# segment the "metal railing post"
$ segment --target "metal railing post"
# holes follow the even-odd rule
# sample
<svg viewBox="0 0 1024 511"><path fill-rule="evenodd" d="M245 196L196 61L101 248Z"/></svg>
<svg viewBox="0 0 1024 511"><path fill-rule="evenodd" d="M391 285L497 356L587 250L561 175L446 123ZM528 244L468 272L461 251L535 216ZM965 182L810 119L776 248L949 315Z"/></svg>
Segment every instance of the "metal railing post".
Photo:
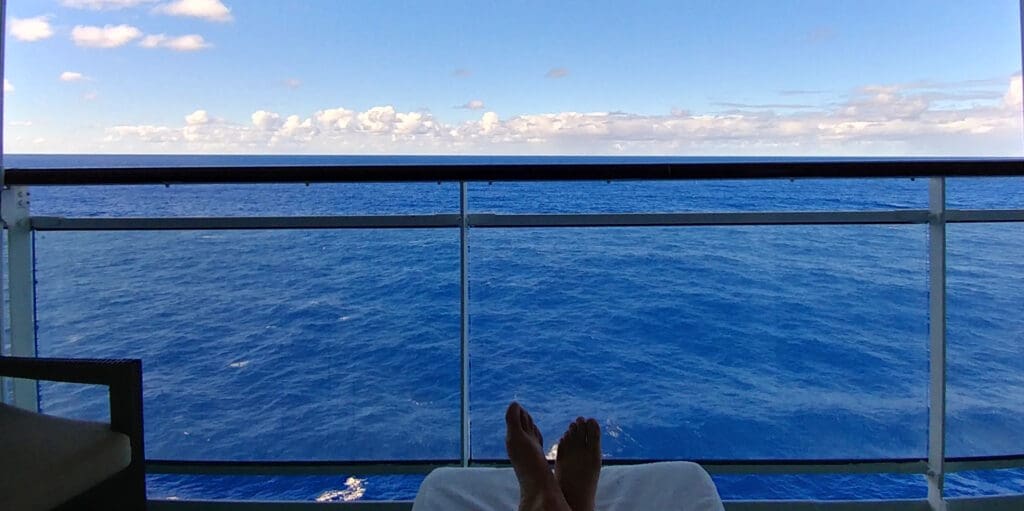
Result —
<svg viewBox="0 0 1024 511"><path fill-rule="evenodd" d="M16 186L4 189L0 198L3 221L7 227L8 237L8 302L10 314L10 322L11 356L36 357L33 244L29 210L29 191L27 187ZM37 382L23 379L14 379L12 385L14 405L27 410L38 411L38 391Z"/></svg>
<svg viewBox="0 0 1024 511"><path fill-rule="evenodd" d="M928 465L927 479L928 483L928 501L932 511L946 511L944 495L945 449L946 368L946 199L944 177L932 177L929 186L929 350L929 412Z"/></svg>
<svg viewBox="0 0 1024 511"><path fill-rule="evenodd" d="M0 191L5 187L4 174L3 147L5 111L6 99L3 92L0 92ZM5 78L4 66L6 45L6 37L0 36L0 82ZM4 355L6 347L6 340L4 326L4 315L0 311L0 356ZM6 34L6 0L0 0L0 34ZM0 376L0 403L6 403L8 398L7 379ZM0 254L4 249L3 232L5 228L0 225ZM4 308L7 303L6 297L0 291L0 309ZM0 283L2 283L4 271L3 264L0 264Z"/></svg>
<svg viewBox="0 0 1024 511"><path fill-rule="evenodd" d="M7 345L5 330L5 324L3 311L7 305L6 293L0 292L0 356L6 355ZM0 404L4 404L8 402L8 387L7 378L0 376ZM5 250L4 235L6 232L6 227L0 220L0 255ZM0 288L4 281L3 276L5 272L4 266L2 263L2 256L0 256ZM2 163L0 163L0 191L3 187L2 171ZM2 209L2 204L0 204L0 209Z"/></svg>
<svg viewBox="0 0 1024 511"><path fill-rule="evenodd" d="M460 394L461 398L461 427L460 432L461 446L461 464L465 467L469 465L470 457L470 433L469 380L469 307L468 258L468 208L467 185L466 181L461 181L459 194L460 200L460 351L461 370L460 368L461 388Z"/></svg>

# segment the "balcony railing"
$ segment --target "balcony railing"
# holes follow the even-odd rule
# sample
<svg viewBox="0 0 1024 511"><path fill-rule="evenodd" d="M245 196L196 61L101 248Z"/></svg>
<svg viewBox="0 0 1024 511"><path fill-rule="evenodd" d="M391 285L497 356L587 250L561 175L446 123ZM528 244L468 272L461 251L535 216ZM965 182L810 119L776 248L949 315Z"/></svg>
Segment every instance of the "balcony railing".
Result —
<svg viewBox="0 0 1024 511"><path fill-rule="evenodd" d="M36 356L34 257L34 231L357 229L455 228L460 232L460 299L461 456L457 459L407 461L387 460L347 461L223 461L147 460L147 471L157 474L423 474L442 466L502 465L504 460L472 458L470 447L469 406L468 254L470 229L593 227L825 225L874 225L915 224L928 226L929 304L929 412L927 457L893 459L699 460L711 474L901 473L927 476L928 500L876 503L873 509L940 509L969 506L982 500L945 499L944 482L947 472L1024 467L1024 453L979 457L951 457L946 455L946 225L953 223L1024 222L1022 209L947 210L946 177L1024 176L1024 159L957 160L939 159L891 160L747 161L664 164L640 163L568 164L528 163L266 167L200 167L7 169L3 176L2 214L8 237L8 296L11 355ZM879 211L699 212L672 213L510 214L470 213L467 183L507 181L795 179L804 178L920 178L929 180L928 208ZM340 183L344 182L459 182L459 213L416 215L384 215L115 218L32 216L29 187L236 183ZM30 409L38 408L37 384L15 379L11 391L15 405ZM799 509L800 503L733 502L729 509ZM164 501L154 502L154 509L187 509L208 503ZM1024 498L985 500L986 505L1024 506ZM408 508L408 504L369 504L379 509ZM653 460L608 460L607 464L648 462Z"/></svg>

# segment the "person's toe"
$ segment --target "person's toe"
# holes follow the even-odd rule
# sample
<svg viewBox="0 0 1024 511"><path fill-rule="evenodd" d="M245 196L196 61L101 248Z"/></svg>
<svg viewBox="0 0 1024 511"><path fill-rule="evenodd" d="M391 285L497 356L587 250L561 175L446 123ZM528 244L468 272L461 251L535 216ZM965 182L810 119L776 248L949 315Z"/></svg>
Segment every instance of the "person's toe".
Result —
<svg viewBox="0 0 1024 511"><path fill-rule="evenodd" d="M585 445L585 423L576 422L572 422L569 427L569 430L566 435L569 448L573 451L575 451L581 448Z"/></svg>
<svg viewBox="0 0 1024 511"><path fill-rule="evenodd" d="M598 423L595 419L591 418L586 421L587 437L587 441L588 445L600 442L600 427Z"/></svg>
<svg viewBox="0 0 1024 511"><path fill-rule="evenodd" d="M510 428L519 424L520 419L520 415L522 408L517 402L513 401L509 405L506 411L506 423Z"/></svg>

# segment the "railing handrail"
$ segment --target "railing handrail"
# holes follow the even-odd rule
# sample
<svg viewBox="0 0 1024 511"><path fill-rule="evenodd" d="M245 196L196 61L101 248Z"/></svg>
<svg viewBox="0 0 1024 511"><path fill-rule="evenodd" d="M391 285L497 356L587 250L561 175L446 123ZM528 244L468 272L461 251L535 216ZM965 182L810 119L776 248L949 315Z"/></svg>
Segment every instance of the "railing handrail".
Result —
<svg viewBox="0 0 1024 511"><path fill-rule="evenodd" d="M387 459L367 460L214 460L146 459L147 472L151 474L218 475L352 475L358 476L410 474L424 475L437 468L465 466L478 467L510 467L508 459L488 458L463 460L452 458L400 460ZM668 461L691 461L699 464L712 474L776 474L927 474L930 469L927 457L894 457L890 458L790 458L735 459L633 458L605 458L602 462L604 466L634 465ZM945 462L946 472L958 472L984 470L1013 469L1024 467L1024 454L1012 455L946 457Z"/></svg>
<svg viewBox="0 0 1024 511"><path fill-rule="evenodd" d="M745 160L652 162L641 159L634 163L626 159L614 162L600 160L592 163L562 162L542 163L535 159L522 162L490 162L405 164L401 163L334 165L182 166L47 168L10 168L4 172L4 185L123 185L200 184L430 182L563 181L614 181L744 179L971 177L1024 176L1024 158L919 158L851 159L830 159Z"/></svg>

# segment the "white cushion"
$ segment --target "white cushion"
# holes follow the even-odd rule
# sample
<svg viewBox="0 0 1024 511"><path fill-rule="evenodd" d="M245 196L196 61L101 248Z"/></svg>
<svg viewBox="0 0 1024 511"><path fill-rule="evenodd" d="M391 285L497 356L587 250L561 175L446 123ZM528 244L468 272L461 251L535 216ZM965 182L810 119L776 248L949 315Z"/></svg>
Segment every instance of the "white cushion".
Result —
<svg viewBox="0 0 1024 511"><path fill-rule="evenodd" d="M131 460L130 439L125 435L111 430L109 424L68 419L30 412L0 404L0 501L0 509L22 510L26 511L51 509L92 487L128 466Z"/></svg>
<svg viewBox="0 0 1024 511"><path fill-rule="evenodd" d="M628 466L611 466L602 468L597 491L596 511L723 511L722 501L710 476L697 464L686 462L663 462ZM430 473L421 485L413 506L413 511L511 511L517 508L519 497L518 485L512 468L441 468Z"/></svg>

